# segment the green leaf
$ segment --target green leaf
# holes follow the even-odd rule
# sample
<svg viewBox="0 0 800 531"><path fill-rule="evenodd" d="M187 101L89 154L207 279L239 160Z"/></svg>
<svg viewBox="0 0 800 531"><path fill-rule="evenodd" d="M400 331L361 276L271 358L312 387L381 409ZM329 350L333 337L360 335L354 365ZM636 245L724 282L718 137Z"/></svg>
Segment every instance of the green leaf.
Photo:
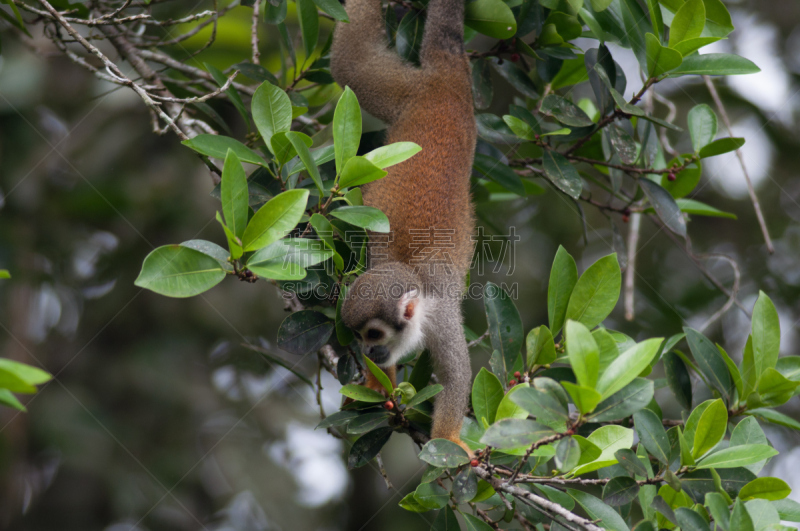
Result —
<svg viewBox="0 0 800 531"><path fill-rule="evenodd" d="M577 171L567 159L559 153L553 150L546 150L543 156L543 168L548 179L559 189L574 199L579 199L582 188L582 181Z"/></svg>
<svg viewBox="0 0 800 531"><path fill-rule="evenodd" d="M730 520L730 531L755 531L751 517L747 511L743 502L737 498L734 505Z"/></svg>
<svg viewBox="0 0 800 531"><path fill-rule="evenodd" d="M345 410L343 411L338 411L329 415L316 426L315 429L323 429L345 425L360 415L357 411L349 410Z"/></svg>
<svg viewBox="0 0 800 531"><path fill-rule="evenodd" d="M767 368L774 368L778 359L780 347L780 324L778 314L772 301L763 291L759 291L759 296L753 309L752 326L752 343L757 380Z"/></svg>
<svg viewBox="0 0 800 531"><path fill-rule="evenodd" d="M567 493L578 502L578 503L586 512L592 520L601 520L603 528L609 531L629 531L629 528L619 513L607 505L597 498L585 492L572 489L566 489Z"/></svg>
<svg viewBox="0 0 800 531"><path fill-rule="evenodd" d="M227 240L231 258L238 259L242 256L243 252L241 244L241 239L237 238L224 222L218 210L216 213L216 221L220 224L224 231ZM223 269L231 269L224 266L220 264Z"/></svg>
<svg viewBox="0 0 800 531"><path fill-rule="evenodd" d="M605 399L623 388L636 378L644 369L648 367L658 351L663 338L651 338L635 345L624 352L609 365L600 377L597 383L596 388Z"/></svg>
<svg viewBox="0 0 800 531"><path fill-rule="evenodd" d="M764 444L747 444L738 446L731 447L714 452L697 463L697 469L708 468L732 468L750 465L778 454L778 452L768 445Z"/></svg>
<svg viewBox="0 0 800 531"><path fill-rule="evenodd" d="M387 233L390 231L389 221L385 214L376 208L367 206L346 206L331 211L330 215L341 220L351 224L374 232Z"/></svg>
<svg viewBox="0 0 800 531"><path fill-rule="evenodd" d="M701 515L693 510L685 507L678 507L675 511L675 515L678 523L682 531L710 531L709 525Z"/></svg>
<svg viewBox="0 0 800 531"><path fill-rule="evenodd" d="M414 497L421 506L431 509L438 509L444 507L450 499L449 492L435 482L421 483L414 492Z"/></svg>
<svg viewBox="0 0 800 531"><path fill-rule="evenodd" d="M707 104L701 104L693 107L688 114L688 127L691 135L693 148L695 153L699 153L701 149L713 141L717 132L717 118L713 110ZM693 2L699 0L689 0Z"/></svg>
<svg viewBox="0 0 800 531"><path fill-rule="evenodd" d="M794 500L786 498L788 499L778 500L773 502L772 505L778 512L781 520L795 522L800 522L800 503Z"/></svg>
<svg viewBox="0 0 800 531"><path fill-rule="evenodd" d="M203 155L224 160L226 158L228 150L232 150L236 154L240 161L267 167L267 162L257 153L235 139L226 136L207 134L201 134L182 142L182 144Z"/></svg>
<svg viewBox="0 0 800 531"><path fill-rule="evenodd" d="M284 191L272 199L259 209L250 221L245 230L242 240L244 251L253 251L261 249L282 238L296 226L305 212L309 191L302 189Z"/></svg>
<svg viewBox="0 0 800 531"><path fill-rule="evenodd" d="M670 444L660 418L655 413L648 409L644 409L635 413L633 417L635 428L641 442L645 447L649 453L653 455L660 462L665 465L669 465L671 451Z"/></svg>
<svg viewBox="0 0 800 531"><path fill-rule="evenodd" d="M552 334L557 334L563 326L566 316L568 302L578 279L577 267L574 259L560 244L554 259L550 274L547 299L549 324Z"/></svg>
<svg viewBox="0 0 800 531"><path fill-rule="evenodd" d="M520 196L526 195L524 186L520 177L514 171L501 161L476 152L473 164L474 169L506 189Z"/></svg>
<svg viewBox="0 0 800 531"><path fill-rule="evenodd" d="M464 24L468 27L490 37L498 39L507 39L513 36L516 32L517 26L515 18L510 8L505 3L500 0L477 0L466 5L465 10L465 17Z"/></svg>
<svg viewBox="0 0 800 531"><path fill-rule="evenodd" d="M593 10L598 13L603 11L607 9L613 0L591 0L591 5Z"/></svg>
<svg viewBox="0 0 800 531"><path fill-rule="evenodd" d="M737 138L729 137L715 140L701 148L699 152L700 158L706 158L715 156L737 150L745 144L745 138Z"/></svg>
<svg viewBox="0 0 800 531"><path fill-rule="evenodd" d="M301 310L291 314L284 319L279 328L277 336L277 343L279 347L291 353L302 356L315 352L321 348L328 340L334 328L334 324L332 320L322 313L311 310Z"/></svg>
<svg viewBox="0 0 800 531"><path fill-rule="evenodd" d="M419 62L419 52L423 38L425 18L421 16L417 11L410 10L403 18L400 23L396 33L396 47L397 51L402 58L410 63L415 64Z"/></svg>
<svg viewBox="0 0 800 531"><path fill-rule="evenodd" d="M700 417L694 435L692 451L693 458L698 459L707 453L717 445L723 438L725 434L728 418L728 413L724 403L721 399L716 399L710 403Z"/></svg>
<svg viewBox="0 0 800 531"><path fill-rule="evenodd" d="M389 427L382 427L365 434L355 441L350 449L348 460L348 468L351 469L360 467L365 465L375 457L391 436L393 430Z"/></svg>
<svg viewBox="0 0 800 531"><path fill-rule="evenodd" d="M795 395L796 389L800 386L800 382L795 382L786 378L773 368L767 368L761 376L759 380L757 390L759 395L760 401L759 405L776 406L784 404Z"/></svg>
<svg viewBox="0 0 800 531"><path fill-rule="evenodd" d="M371 431L379 426L391 416L386 410L382 412L366 413L360 415L347 424L347 434L358 435Z"/></svg>
<svg viewBox="0 0 800 531"><path fill-rule="evenodd" d="M601 451L600 455L590 462L583 464L577 469L572 472L575 477L617 463L615 453L621 449L630 449L633 444L634 438L634 430L615 425L607 425L597 429L589 435L588 440ZM582 454L588 453L582 446Z"/></svg>
<svg viewBox="0 0 800 531"><path fill-rule="evenodd" d="M722 494L715 492L705 494L705 505L709 510L716 524L717 528L723 531L729 531L730 527L730 511L728 507L728 501L724 498Z"/></svg>
<svg viewBox="0 0 800 531"><path fill-rule="evenodd" d="M569 360L578 382L583 387L594 389L597 382L599 362L599 350L596 342L587 327L579 322L568 320L565 327L566 349Z"/></svg>
<svg viewBox="0 0 800 531"><path fill-rule="evenodd" d="M672 352L666 352L663 357L664 366L668 385L675 396L679 405L686 410L690 410L692 402L692 385L691 378L685 364L681 358Z"/></svg>
<svg viewBox="0 0 800 531"><path fill-rule="evenodd" d="M661 45L658 38L650 33L645 34L647 67L649 76L654 77L658 77L663 75L680 67L682 63L683 59L679 52L670 48Z"/></svg>
<svg viewBox="0 0 800 531"><path fill-rule="evenodd" d="M321 177L317 166L308 148L310 144L306 142L306 139L310 140L306 135L296 132L288 132L284 134L294 148L299 157L316 186L321 196L325 195Z"/></svg>
<svg viewBox="0 0 800 531"><path fill-rule="evenodd" d="M611 479L603 488L602 493L603 501L608 504L614 506L621 506L632 502L636 497L639 491L639 485L633 478L625 476L619 476Z"/></svg>
<svg viewBox="0 0 800 531"><path fill-rule="evenodd" d="M337 174L341 174L346 164L352 157L356 156L362 131L362 123L361 112L356 95L349 87L346 87L338 102L334 113L333 128L334 148Z"/></svg>
<svg viewBox="0 0 800 531"><path fill-rule="evenodd" d="M556 360L556 356L555 347L553 337L549 329L543 325L530 331L526 338L526 349L528 360L528 370L532 369L534 365L548 365Z"/></svg>
<svg viewBox="0 0 800 531"><path fill-rule="evenodd" d="M558 469L563 472L568 472L578 465L580 458L580 446L578 442L571 437L567 437L560 440L555 443L556 452L555 463Z"/></svg>
<svg viewBox="0 0 800 531"><path fill-rule="evenodd" d="M675 180L669 181L669 174L662 174L660 184L664 189L668 191L673 198L681 198L687 195L693 191L699 183L702 173L702 164L698 161L692 162L675 174ZM682 158L676 158L669 162L668 167L675 163L682 164L683 162Z"/></svg>
<svg viewBox="0 0 800 531"><path fill-rule="evenodd" d="M529 413L515 403L513 399L514 394L522 389L529 387L529 383L520 383L509 390L502 399L499 404L495 416L495 422L507 418L526 418Z"/></svg>
<svg viewBox="0 0 800 531"><path fill-rule="evenodd" d="M687 233L685 220L675 200L670 193L658 184L646 178L643 178L638 181L642 189L652 205L656 213L661 220L670 230L679 235L685 237Z"/></svg>
<svg viewBox="0 0 800 531"><path fill-rule="evenodd" d="M501 352L505 361L506 367L510 368L519 354L524 340L521 318L512 300L502 289L493 283L487 282L484 287L484 306L491 340L492 348Z"/></svg>
<svg viewBox="0 0 800 531"><path fill-rule="evenodd" d="M247 223L249 207L248 202L249 195L246 175L239 159L233 150L229 149L226 156L222 174L221 189L221 197L223 212L226 224L238 238L242 238Z"/></svg>
<svg viewBox="0 0 800 531"><path fill-rule="evenodd" d="M714 387L725 397L729 397L731 392L731 382L729 373L724 359L719 351L711 341L699 332L688 327L684 327L687 341L694 357L700 369Z"/></svg>
<svg viewBox="0 0 800 531"><path fill-rule="evenodd" d="M755 479L744 486L739 493L739 498L744 501L754 499L779 500L785 498L791 493L791 489L787 483L779 478L771 477L761 477Z"/></svg>
<svg viewBox="0 0 800 531"><path fill-rule="evenodd" d="M754 63L747 59L733 54L713 53L714 54L696 55L691 55L685 58L680 65L669 73L670 77L676 77L686 75L742 75L760 72L760 69Z"/></svg>
<svg viewBox="0 0 800 531"><path fill-rule="evenodd" d="M380 179L386 176L387 172L379 168L364 157L354 156L345 164L340 176L339 185L340 189L353 186L358 186Z"/></svg>
<svg viewBox="0 0 800 531"><path fill-rule="evenodd" d="M505 418L494 423L487 429L480 441L483 444L502 449L515 449L519 448L526 449L538 441L556 433L546 426L529 419L511 418Z"/></svg>
<svg viewBox="0 0 800 531"><path fill-rule="evenodd" d="M388 399L382 394L364 386L353 384L347 384L338 391L345 396L363 402L368 402L373 403L384 402Z"/></svg>
<svg viewBox="0 0 800 531"><path fill-rule="evenodd" d="M280 88L268 82L264 82L258 87L253 96L251 106L254 122L261 135L270 151L274 154L275 150L272 145L271 140L274 134L280 132L289 132L292 119L292 109L291 102L287 94Z"/></svg>
<svg viewBox="0 0 800 531"><path fill-rule="evenodd" d="M379 147L364 155L364 158L379 168L382 169L398 164L410 158L422 150L421 146L412 142L396 142L391 144Z"/></svg>
<svg viewBox="0 0 800 531"><path fill-rule="evenodd" d="M317 7L321 10L334 18L336 21L349 22L349 19L343 6L336 0L313 0Z"/></svg>
<svg viewBox="0 0 800 531"><path fill-rule="evenodd" d="M615 452L615 456L619 463L625 470L631 474L643 477L648 477L648 473L647 470L637 455L632 450L623 448Z"/></svg>
<svg viewBox="0 0 800 531"><path fill-rule="evenodd" d="M621 276L620 269L616 254L611 254L598 260L583 273L577 282L573 290L567 307L566 318L580 322L588 328L592 328L602 322L611 312L615 306L619 297L621 282Z"/></svg>
<svg viewBox="0 0 800 531"><path fill-rule="evenodd" d="M214 259L196 250L178 245L166 245L158 248L149 253L143 263L141 272L135 282L136 286L148 289L162 295L179 298L190 297L206 291L222 281L226 275L221 265Z"/></svg>
<svg viewBox="0 0 800 531"><path fill-rule="evenodd" d="M642 378L635 378L632 382L619 391L613 394L598 404L590 418L595 422L606 422L623 419L629 416L647 406L653 398L654 392L654 385L653 381Z"/></svg>
<svg viewBox="0 0 800 531"><path fill-rule="evenodd" d="M772 506L771 502L763 499L752 499L745 502L745 506L753 522L753 526L755 530L781 529L780 522L780 518L776 509Z"/></svg>
<svg viewBox="0 0 800 531"><path fill-rule="evenodd" d="M41 369L16 361L4 358L0 358L0 380L8 380L12 381L12 385L8 385L0 382L0 386L13 392L28 393L33 393L37 390L33 387L47 382L52 379L52 375Z"/></svg>
<svg viewBox="0 0 800 531"><path fill-rule="evenodd" d="M465 464L469 462L470 458L464 450L460 446L453 442L445 439L432 439L425 444L419 454L419 458L423 461L436 467L443 468L454 468Z"/></svg>
<svg viewBox="0 0 800 531"><path fill-rule="evenodd" d="M700 49L719 40L719 37L699 37L685 40L672 46L672 48L679 52L684 58L691 55Z"/></svg>
<svg viewBox="0 0 800 531"><path fill-rule="evenodd" d="M452 490L456 503L462 503L471 501L478 493L478 485L476 475L472 467L466 467L456 475L453 481Z"/></svg>
<svg viewBox="0 0 800 531"><path fill-rule="evenodd" d="M412 408L419 405L441 392L445 388L440 384L434 384L425 387L415 394L409 401L407 405L408 408Z"/></svg>
<svg viewBox="0 0 800 531"><path fill-rule="evenodd" d="M332 251L326 249L322 241L306 239L295 238L277 241L258 251L248 258L246 265L249 270L262 277L277 280L299 280L305 278L307 274L305 268L321 262L329 258L333 255Z"/></svg>
<svg viewBox="0 0 800 531"><path fill-rule="evenodd" d="M597 406L603 397L596 390L584 386L580 386L567 381L561 381L562 384L569 394L578 410L583 414L591 413Z"/></svg>
<svg viewBox="0 0 800 531"><path fill-rule="evenodd" d="M412 492L403 497L397 504L402 508L410 512L421 513L426 512L430 509L422 505L416 498L414 492Z"/></svg>
<svg viewBox="0 0 800 531"><path fill-rule="evenodd" d="M379 367L371 360L366 356L362 357L369 370L373 375L381 384L389 395L394 391L393 387L389 378L380 367Z"/></svg>
<svg viewBox="0 0 800 531"><path fill-rule="evenodd" d="M462 516L465 522L467 531L493 531L491 526L490 526L482 520L470 514L461 512Z"/></svg>
<svg viewBox="0 0 800 531"><path fill-rule="evenodd" d="M504 395L503 386L499 379L493 374L482 367L473 383L471 395L473 411L478 422L482 423L484 418L488 425L494 424L495 416L498 406Z"/></svg>
<svg viewBox="0 0 800 531"><path fill-rule="evenodd" d="M27 408L7 389L0 389L0 404L8 406L23 412L27 412Z"/></svg>
<svg viewBox="0 0 800 531"><path fill-rule="evenodd" d="M472 82L473 102L476 109L483 110L487 109L491 104L493 97L493 87L489 62L486 58L480 58L472 63Z"/></svg>
<svg viewBox="0 0 800 531"><path fill-rule="evenodd" d="M689 214L714 217L719 217L733 219L737 219L737 216L731 213L721 211L713 207L692 199L677 199L676 201L681 211Z"/></svg>
<svg viewBox="0 0 800 531"><path fill-rule="evenodd" d="M536 139L536 133L531 126L525 121L512 115L503 115L503 120L509 127L513 131L515 135L525 140L532 141Z"/></svg>
<svg viewBox="0 0 800 531"><path fill-rule="evenodd" d="M539 422L545 424L550 427L562 431L569 419L568 411L563 403L554 395L536 388L523 388L513 394L511 400L528 412L536 417Z"/></svg>
<svg viewBox="0 0 800 531"><path fill-rule="evenodd" d="M250 128L249 122L248 113L236 88L232 85L224 91L247 125L248 129ZM220 87L224 86L227 81L227 77L220 70L208 63L204 63L205 67Z"/></svg>
<svg viewBox="0 0 800 531"><path fill-rule="evenodd" d="M314 150L310 152L313 160L316 165L319 166L333 159L334 157L334 145L329 145ZM300 159L298 162L294 164L288 172L288 176L296 174L306 169L304 164Z"/></svg>
<svg viewBox="0 0 800 531"><path fill-rule="evenodd" d="M687 0L680 8L675 15L670 28L669 42L668 44L670 48L674 48L679 43L687 40L696 38L700 36L704 28L706 15L703 0Z"/></svg>
<svg viewBox="0 0 800 531"><path fill-rule="evenodd" d="M564 125L578 127L585 127L594 125L594 122L587 116L585 112L572 102L560 96L554 94L550 94L543 99L541 105L540 112L555 119Z"/></svg>
<svg viewBox="0 0 800 531"><path fill-rule="evenodd" d="M312 0L296 0L297 12L304 46L304 50L307 58L311 56L318 42L319 30L319 22L316 5Z"/></svg>
<svg viewBox="0 0 800 531"><path fill-rule="evenodd" d="M449 506L445 506L439 513L433 523L430 531L460 531L460 526L456 517L453 511Z"/></svg>

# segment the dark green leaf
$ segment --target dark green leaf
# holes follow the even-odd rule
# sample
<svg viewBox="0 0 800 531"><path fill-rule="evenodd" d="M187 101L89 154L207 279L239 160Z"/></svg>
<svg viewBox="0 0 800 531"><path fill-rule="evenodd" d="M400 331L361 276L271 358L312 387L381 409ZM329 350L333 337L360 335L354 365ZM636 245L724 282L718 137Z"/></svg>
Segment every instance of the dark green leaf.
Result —
<svg viewBox="0 0 800 531"><path fill-rule="evenodd" d="M730 374L724 359L719 351L711 341L699 332L690 328L685 327L686 338L693 355L700 369L714 387L725 397L730 397L731 385Z"/></svg>
<svg viewBox="0 0 800 531"><path fill-rule="evenodd" d="M704 520L700 514L686 507L678 507L675 511L675 515L678 523L682 531L710 531L708 523ZM701 0L694 0L699 2L702 6Z"/></svg>
<svg viewBox="0 0 800 531"><path fill-rule="evenodd" d="M489 61L483 57L473 62L472 67L472 84L473 100L475 108L479 110L485 110L490 106L493 98L493 87L491 77L491 73Z"/></svg>
<svg viewBox="0 0 800 531"><path fill-rule="evenodd" d="M383 412L365 413L350 421L347 427L347 433L352 434L362 434L371 431L387 420L391 414L385 411Z"/></svg>
<svg viewBox="0 0 800 531"><path fill-rule="evenodd" d="M639 485L633 478L625 476L618 476L610 480L603 488L602 495L604 502L612 506L621 506L631 502L636 498L639 490Z"/></svg>
<svg viewBox="0 0 800 531"><path fill-rule="evenodd" d="M522 181L518 175L510 168L502 162L486 155L476 153L473 165L474 169L506 189L521 196L526 195Z"/></svg>
<svg viewBox="0 0 800 531"><path fill-rule="evenodd" d="M282 322L278 331L277 342L279 347L294 354L302 356L315 352L325 344L333 331L334 323L322 313L311 310L301 310L290 315Z"/></svg>
<svg viewBox="0 0 800 531"><path fill-rule="evenodd" d="M744 504L740 499L736 499L730 519L730 527L731 531L755 531L753 522Z"/></svg>
<svg viewBox="0 0 800 531"><path fill-rule="evenodd" d="M493 283L487 282L484 288L484 306L493 349L501 352L506 366L510 368L519 354L524 340L521 318L511 298L499 287Z"/></svg>
<svg viewBox="0 0 800 531"><path fill-rule="evenodd" d="M699 155L702 158L707 158L734 151L742 147L745 143L745 138L735 138L729 137L715 140L705 146L700 150Z"/></svg>
<svg viewBox="0 0 800 531"><path fill-rule="evenodd" d="M513 14L510 8L505 3L500 0L477 0L466 5L465 10L465 18L464 25L490 37L498 39L507 39L511 37L516 33L517 25Z"/></svg>
<svg viewBox="0 0 800 531"><path fill-rule="evenodd" d="M649 409L642 409L633 415L636 431L639 436L640 441L650 453L664 465L669 465L671 451L669 441L666 433L659 417Z"/></svg>
<svg viewBox="0 0 800 531"><path fill-rule="evenodd" d="M559 189L574 199L579 199L582 188L582 181L577 171L567 159L559 153L552 150L546 150L543 156L543 168L548 179Z"/></svg>
<svg viewBox="0 0 800 531"><path fill-rule="evenodd" d="M355 441L350 450L348 458L348 468L351 469L360 467L365 465L375 457L391 436L392 432L392 428L388 427L383 427L367 433Z"/></svg>
<svg viewBox="0 0 800 531"><path fill-rule="evenodd" d="M471 396L473 409L477 420L481 424L484 418L486 422L490 426L495 420L495 415L499 404L504 394L502 383L496 376L485 369L481 368L473 383Z"/></svg>
<svg viewBox="0 0 800 531"><path fill-rule="evenodd" d="M436 509L444 507L447 503L449 499L449 493L435 482L421 483L414 492L414 497L421 506L430 509Z"/></svg>
<svg viewBox="0 0 800 531"><path fill-rule="evenodd" d="M367 387L355 384L347 384L342 387L339 392L348 397L363 402L377 403L386 401L386 397L380 393Z"/></svg>
<svg viewBox="0 0 800 531"><path fill-rule="evenodd" d="M547 299L548 303L548 314L551 334L557 334L563 326L569 300L578 278L578 274L575 261L563 246L559 246L553 262L550 274Z"/></svg>
<svg viewBox="0 0 800 531"><path fill-rule="evenodd" d="M202 154L207 156L224 160L229 149L234 151L241 161L266 167L267 163L261 156L238 141L232 138L219 135L203 134L184 141L183 140L182 144Z"/></svg>
<svg viewBox="0 0 800 531"><path fill-rule="evenodd" d="M613 509L595 497L587 493L571 489L567 489L567 493L577 501L589 516L592 520L601 520L603 528L609 531L629 531L628 527L621 516Z"/></svg>
<svg viewBox="0 0 800 531"><path fill-rule="evenodd" d="M334 18L336 21L349 22L349 19L345 10L341 3L336 0L313 0L314 4L321 10Z"/></svg>
<svg viewBox="0 0 800 531"><path fill-rule="evenodd" d="M638 457L632 450L625 448L617 450L614 455L621 466L632 475L637 475L643 477L648 477L647 470Z"/></svg>
<svg viewBox="0 0 800 531"><path fill-rule="evenodd" d="M460 531L460 526L456 517L453 511L449 506L445 506L439 513L433 523L430 531Z"/></svg>
<svg viewBox="0 0 800 531"><path fill-rule="evenodd" d="M592 126L593 122L582 109L570 101L560 96L551 93L542 100L540 111L546 115L551 116L564 125L580 127Z"/></svg>
<svg viewBox="0 0 800 531"><path fill-rule="evenodd" d="M691 410L692 398L692 385L690 376L685 364L677 355L672 352L668 352L664 354L663 358L667 381L668 385L675 396L680 406L687 410Z"/></svg>
<svg viewBox="0 0 800 531"><path fill-rule="evenodd" d="M684 237L686 236L686 222L677 204L671 194L662 187L654 182L646 178L642 178L638 182L651 203L661 221L671 230L677 234Z"/></svg>
<svg viewBox="0 0 800 531"><path fill-rule="evenodd" d="M470 501L476 496L478 491L477 478L475 473L472 467L466 467L454 478L452 490L456 503L462 503Z"/></svg>
<svg viewBox="0 0 800 531"><path fill-rule="evenodd" d="M428 400L439 393L443 390L443 386L440 384L433 384L422 389L416 393L412 399L408 402L407 407L412 408Z"/></svg>

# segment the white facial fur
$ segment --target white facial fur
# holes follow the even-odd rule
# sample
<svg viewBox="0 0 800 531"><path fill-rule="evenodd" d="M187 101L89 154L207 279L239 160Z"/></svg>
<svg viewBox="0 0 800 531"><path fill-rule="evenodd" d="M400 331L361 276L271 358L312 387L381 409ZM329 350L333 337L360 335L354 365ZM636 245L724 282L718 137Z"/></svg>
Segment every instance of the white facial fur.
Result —
<svg viewBox="0 0 800 531"><path fill-rule="evenodd" d="M387 324L382 320L376 318L369 320L360 332L362 336L362 344L369 346L385 345L389 350L390 355L385 362L379 364L385 368L393 365L407 354L423 347L425 337L422 324L427 320L427 311L430 303L416 292L411 292L402 297L400 303L400 311L404 312L407 304L414 298L416 303L412 318L406 321L406 326L402 331L398 332L391 326ZM369 329L377 329L384 333L380 340L370 340L367 335Z"/></svg>

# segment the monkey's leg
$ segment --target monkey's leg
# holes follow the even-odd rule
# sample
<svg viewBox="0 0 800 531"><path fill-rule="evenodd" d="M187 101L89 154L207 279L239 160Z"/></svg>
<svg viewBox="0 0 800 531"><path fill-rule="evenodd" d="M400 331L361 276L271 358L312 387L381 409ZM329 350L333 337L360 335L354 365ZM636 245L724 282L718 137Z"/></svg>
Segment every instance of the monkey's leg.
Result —
<svg viewBox="0 0 800 531"><path fill-rule="evenodd" d="M427 343L433 355L434 371L440 383L445 388L435 398L431 438L443 438L459 444L471 456L472 452L461 439L460 433L470 391L472 374L467 344L463 332L460 305L458 301L448 301L435 309L438 313L437 326L427 333Z"/></svg>
<svg viewBox="0 0 800 531"><path fill-rule="evenodd" d="M390 124L395 120L418 87L422 73L411 65L407 64L392 50L388 46L380 0L347 0L346 9L350 19L349 23L340 22L336 24L331 53L331 72L337 83L343 87L347 85L354 91L362 107L378 118Z"/></svg>

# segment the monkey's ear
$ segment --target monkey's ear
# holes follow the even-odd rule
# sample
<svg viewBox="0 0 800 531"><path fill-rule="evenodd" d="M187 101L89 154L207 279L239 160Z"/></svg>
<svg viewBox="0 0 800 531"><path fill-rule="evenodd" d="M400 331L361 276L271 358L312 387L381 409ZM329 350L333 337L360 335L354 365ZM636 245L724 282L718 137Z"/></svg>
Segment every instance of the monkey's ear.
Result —
<svg viewBox="0 0 800 531"><path fill-rule="evenodd" d="M400 300L400 306L402 313L402 318L407 321L409 321L414 317L419 301L419 289L413 288L403 295Z"/></svg>

